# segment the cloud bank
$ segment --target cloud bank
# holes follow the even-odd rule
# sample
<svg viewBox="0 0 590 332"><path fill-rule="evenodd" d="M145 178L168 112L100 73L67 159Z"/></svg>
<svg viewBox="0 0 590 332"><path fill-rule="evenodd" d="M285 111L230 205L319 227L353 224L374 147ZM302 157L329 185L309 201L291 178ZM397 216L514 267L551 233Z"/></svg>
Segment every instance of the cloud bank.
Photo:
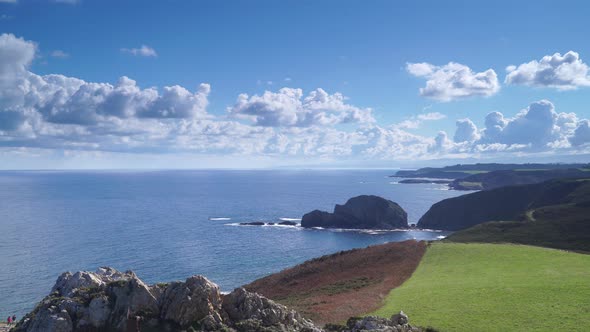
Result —
<svg viewBox="0 0 590 332"><path fill-rule="evenodd" d="M208 112L211 85L203 83L192 89L176 85L161 87L142 87L133 79L123 76L116 83L92 82L57 74L37 75L29 70L37 52L36 43L4 33L0 37L0 155L34 154L40 151L61 151L65 155L108 152L140 154L188 154L200 156L238 156L322 161L347 160L410 160L483 156L501 153L578 153L590 150L590 122L572 113L558 112L552 102L545 100L534 102L511 117L499 112L491 112L483 119L461 119L456 122L457 128L452 138L444 131L431 138L409 132L427 121L439 121L446 118L445 114L434 112L419 114L403 122L384 126L376 123L372 108L355 106L342 94L318 88L307 93L300 89L287 87L254 95L240 94L224 115L214 115ZM456 98L472 95L487 95L494 89L495 73L474 73L466 67L457 70L424 64L415 64L408 70L434 81L441 80L440 75L447 77L438 92L431 86L431 94ZM484 122L482 129L475 124ZM447 85L454 80L460 83Z"/></svg>
<svg viewBox="0 0 590 332"><path fill-rule="evenodd" d="M346 103L343 95L339 93L329 94L321 88L312 91L304 98L302 89L282 88L276 93L267 91L261 96L255 95L250 97L246 94L239 95L235 105L228 110L234 117L251 120L255 125L277 127L307 127L317 125L332 125L346 123L371 123L375 122L370 108L362 109Z"/></svg>

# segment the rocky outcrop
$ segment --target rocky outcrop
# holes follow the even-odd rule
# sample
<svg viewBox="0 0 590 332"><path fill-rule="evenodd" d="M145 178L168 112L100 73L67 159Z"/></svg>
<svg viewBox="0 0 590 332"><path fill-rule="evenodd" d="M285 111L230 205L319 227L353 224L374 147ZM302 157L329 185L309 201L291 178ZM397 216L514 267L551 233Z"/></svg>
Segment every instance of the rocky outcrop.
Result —
<svg viewBox="0 0 590 332"><path fill-rule="evenodd" d="M295 222L291 221L283 221L278 223L274 222L264 223L266 222L244 222L238 224L241 226L274 226L278 225L283 226L297 226L299 225Z"/></svg>
<svg viewBox="0 0 590 332"><path fill-rule="evenodd" d="M132 272L128 271L123 273L111 268L101 268L94 272L63 273L57 280L50 295L41 301L34 310L23 318L13 330L17 332L31 332L54 331L63 332L86 331L136 331L148 329L159 331L297 331L311 332L320 331L312 322L301 317L298 313L255 293L251 293L240 288L225 296L221 295L219 287L202 276L193 276L182 282L174 282L165 284L147 285Z"/></svg>
<svg viewBox="0 0 590 332"><path fill-rule="evenodd" d="M367 331L376 332L420 332L423 330L418 327L414 327L409 324L408 316L401 311L397 314L395 314L389 319L379 317L375 316L371 316L350 318L347 322L346 326L332 325L325 326L328 332L369 332Z"/></svg>
<svg viewBox="0 0 590 332"><path fill-rule="evenodd" d="M223 298L222 308L227 317L230 322L236 322L233 326L239 331L302 331L311 332L320 330L313 326L310 322L302 318L298 313L257 294L249 292L242 288L238 288ZM278 327L279 329L271 328Z"/></svg>
<svg viewBox="0 0 590 332"><path fill-rule="evenodd" d="M408 228L407 214L397 203L377 196L367 195L362 195L350 199L343 205L336 205L333 213L323 211L315 210L304 215L301 222L302 227L344 228L349 229L385 229Z"/></svg>

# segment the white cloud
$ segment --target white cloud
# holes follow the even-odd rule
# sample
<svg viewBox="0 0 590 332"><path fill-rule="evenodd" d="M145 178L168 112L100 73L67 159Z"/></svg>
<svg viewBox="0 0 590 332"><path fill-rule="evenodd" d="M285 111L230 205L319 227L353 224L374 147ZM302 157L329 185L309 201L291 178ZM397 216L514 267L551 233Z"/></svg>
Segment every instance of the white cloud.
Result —
<svg viewBox="0 0 590 332"><path fill-rule="evenodd" d="M276 92L265 91L262 95L249 96L241 93L233 107L228 110L231 115L236 118L247 119L260 126L281 127L304 127L316 125L333 125L345 123L373 123L374 119L370 108L361 108L345 103L346 99L341 93L329 94L321 88L312 91L304 98L302 89L288 88L283 88Z"/></svg>
<svg viewBox="0 0 590 332"><path fill-rule="evenodd" d="M429 112L431 113L420 114L416 117L420 120L429 121L433 121L440 120L446 118L446 115L443 114L438 112Z"/></svg>
<svg viewBox="0 0 590 332"><path fill-rule="evenodd" d="M571 90L580 87L590 86L590 71L588 65L581 60L578 53L573 51L569 51L562 56L560 53L545 56L539 61L534 60L517 66L511 65L506 68L508 73L505 80L506 84L516 84L541 87L548 87L555 88L559 90Z"/></svg>
<svg viewBox="0 0 590 332"><path fill-rule="evenodd" d="M67 53L61 50L55 50L51 52L50 55L51 56L55 58L68 58L70 55Z"/></svg>
<svg viewBox="0 0 590 332"><path fill-rule="evenodd" d="M429 151L432 152L438 153L445 152L452 148L453 147L453 143L449 140L446 132L444 131L440 131L437 135L434 140L434 143L429 146Z"/></svg>
<svg viewBox="0 0 590 332"><path fill-rule="evenodd" d="M486 129L482 138L485 141L489 141L508 144L530 144L535 147L541 147L553 141L557 138L558 131L557 122L558 114L554 111L554 106L550 101L544 100L533 103L519 113L513 119L505 119L501 113L495 112L490 114L486 120Z"/></svg>
<svg viewBox="0 0 590 332"><path fill-rule="evenodd" d="M431 113L418 114L420 115L409 117L411 118L407 119L396 125L398 128L405 129L417 129L426 121L435 121L440 120L446 118L446 115L438 112L429 112Z"/></svg>
<svg viewBox="0 0 590 332"><path fill-rule="evenodd" d="M463 142L472 142L478 140L480 137L477 127L470 119L461 119L456 121L456 131L453 140L458 143Z"/></svg>
<svg viewBox="0 0 590 332"><path fill-rule="evenodd" d="M146 45L142 45L141 47L137 48L123 48L122 47L121 52L129 54L136 56L151 57L157 57L157 52L152 48Z"/></svg>
<svg viewBox="0 0 590 332"><path fill-rule="evenodd" d="M491 112L485 117L485 129L478 130L474 123L469 119L458 120L454 141L461 144L461 148L476 152L520 151L525 152L561 151L563 153L581 146L590 141L590 129L588 125L588 120L579 120L574 113L556 112L554 104L547 100L540 100L531 104L511 118L507 118L500 112Z"/></svg>
<svg viewBox="0 0 590 332"><path fill-rule="evenodd" d="M578 126L575 130L574 134L569 139L569 140L573 146L579 146L590 143L590 121L588 120L584 120L580 121Z"/></svg>
<svg viewBox="0 0 590 332"><path fill-rule="evenodd" d="M444 102L475 96L482 96L487 97L495 94L499 91L500 87L495 71L491 69L478 73L474 72L468 67L461 64L451 62L443 66L437 66L427 63L408 63L406 68L409 73L417 77L423 77L427 79L426 86L420 89L420 95L425 97Z"/></svg>

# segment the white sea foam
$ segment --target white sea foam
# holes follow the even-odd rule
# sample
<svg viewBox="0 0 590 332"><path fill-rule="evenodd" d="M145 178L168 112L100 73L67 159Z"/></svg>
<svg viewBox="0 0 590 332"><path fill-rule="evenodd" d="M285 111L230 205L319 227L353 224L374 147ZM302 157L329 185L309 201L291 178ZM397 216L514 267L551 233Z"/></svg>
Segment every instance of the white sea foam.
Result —
<svg viewBox="0 0 590 332"><path fill-rule="evenodd" d="M209 217L208 219L211 221L228 221L232 219L228 217L227 217Z"/></svg>
<svg viewBox="0 0 590 332"><path fill-rule="evenodd" d="M254 227L267 227L286 228L290 228L301 229L300 224L294 225L279 225L278 223L270 224L268 222L260 221L254 221L257 222L263 222L266 224L262 225L252 225L246 224L250 222L232 223L225 224L225 226L235 226Z"/></svg>
<svg viewBox="0 0 590 332"><path fill-rule="evenodd" d="M286 218L282 217L277 219L280 219L278 220L285 221L301 221L301 218Z"/></svg>

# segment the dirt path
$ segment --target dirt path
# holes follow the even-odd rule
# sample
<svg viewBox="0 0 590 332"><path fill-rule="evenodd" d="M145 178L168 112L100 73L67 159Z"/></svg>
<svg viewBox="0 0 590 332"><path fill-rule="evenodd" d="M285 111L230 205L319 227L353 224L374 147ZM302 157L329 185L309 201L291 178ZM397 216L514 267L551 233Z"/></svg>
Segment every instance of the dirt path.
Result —
<svg viewBox="0 0 590 332"><path fill-rule="evenodd" d="M258 280L244 287L297 310L304 316L313 320L316 324L333 323L340 323L352 316L363 314L377 309L391 289L399 286L410 277L418 265L425 252L427 243L410 240L405 242L391 243L324 256Z"/></svg>

